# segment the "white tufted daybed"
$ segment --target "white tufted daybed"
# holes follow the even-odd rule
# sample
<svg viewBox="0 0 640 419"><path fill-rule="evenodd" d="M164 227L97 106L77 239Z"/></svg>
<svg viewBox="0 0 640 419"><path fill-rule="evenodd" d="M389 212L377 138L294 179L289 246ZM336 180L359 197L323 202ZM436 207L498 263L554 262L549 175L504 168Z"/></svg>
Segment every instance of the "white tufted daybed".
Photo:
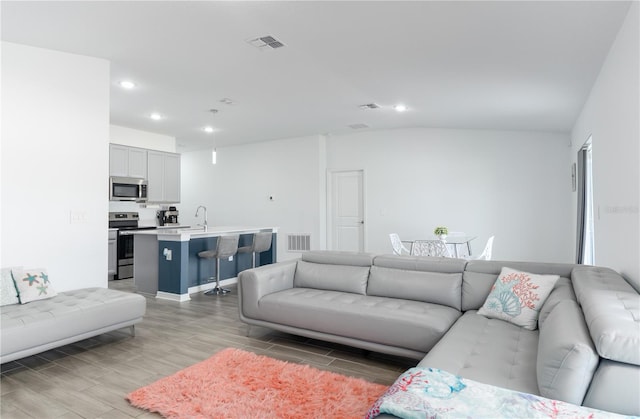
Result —
<svg viewBox="0 0 640 419"><path fill-rule="evenodd" d="M146 299L141 295L104 288L87 288L62 292L51 298L30 302L26 304L13 304L0 307L0 363L4 363L39 353L51 349L118 329L129 327L134 335L134 325L142 320L146 310Z"/></svg>

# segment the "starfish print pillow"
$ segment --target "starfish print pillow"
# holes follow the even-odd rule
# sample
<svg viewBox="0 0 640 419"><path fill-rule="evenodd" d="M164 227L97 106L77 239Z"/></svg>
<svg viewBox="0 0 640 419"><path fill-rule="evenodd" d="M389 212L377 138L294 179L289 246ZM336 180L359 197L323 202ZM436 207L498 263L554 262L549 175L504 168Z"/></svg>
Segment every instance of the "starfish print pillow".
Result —
<svg viewBox="0 0 640 419"><path fill-rule="evenodd" d="M16 269L12 271L13 278L19 293L20 303L23 304L33 301L49 298L57 295L56 291L52 287L46 270L41 268L37 268L33 269Z"/></svg>

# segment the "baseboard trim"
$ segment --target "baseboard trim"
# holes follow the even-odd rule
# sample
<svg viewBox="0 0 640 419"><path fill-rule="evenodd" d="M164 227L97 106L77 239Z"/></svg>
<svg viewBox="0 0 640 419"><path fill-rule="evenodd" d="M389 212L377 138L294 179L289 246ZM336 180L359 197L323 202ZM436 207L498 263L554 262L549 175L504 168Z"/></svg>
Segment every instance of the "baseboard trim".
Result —
<svg viewBox="0 0 640 419"><path fill-rule="evenodd" d="M156 296L157 299L161 299L179 302L188 301L192 300L191 299L189 295L190 294L177 294L160 291L157 291Z"/></svg>

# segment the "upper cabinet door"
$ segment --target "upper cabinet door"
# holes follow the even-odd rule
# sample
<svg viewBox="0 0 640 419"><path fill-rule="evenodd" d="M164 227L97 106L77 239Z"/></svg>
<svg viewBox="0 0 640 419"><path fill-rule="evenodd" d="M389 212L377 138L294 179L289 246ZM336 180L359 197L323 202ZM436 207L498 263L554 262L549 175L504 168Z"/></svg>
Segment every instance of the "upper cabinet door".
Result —
<svg viewBox="0 0 640 419"><path fill-rule="evenodd" d="M130 147L114 144L110 144L110 176L130 177L147 179L147 150L138 148Z"/></svg>
<svg viewBox="0 0 640 419"><path fill-rule="evenodd" d="M127 177L129 169L129 149L128 147L112 144L110 144L110 157L109 162L110 168L109 172L110 176L114 176Z"/></svg>
<svg viewBox="0 0 640 419"><path fill-rule="evenodd" d="M147 189L148 195L148 202L152 202L156 203L164 201L163 197L164 197L163 187L164 170L163 153L152 151L148 151L148 185Z"/></svg>
<svg viewBox="0 0 640 419"><path fill-rule="evenodd" d="M142 178L147 179L147 150L134 148L129 148L129 163L128 165L129 177Z"/></svg>

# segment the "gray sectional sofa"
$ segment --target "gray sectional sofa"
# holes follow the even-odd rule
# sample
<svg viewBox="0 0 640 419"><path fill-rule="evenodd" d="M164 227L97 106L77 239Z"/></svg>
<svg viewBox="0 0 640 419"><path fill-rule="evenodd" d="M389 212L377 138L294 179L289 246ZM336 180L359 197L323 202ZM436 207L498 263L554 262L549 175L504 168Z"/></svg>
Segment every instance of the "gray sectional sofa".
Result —
<svg viewBox="0 0 640 419"><path fill-rule="evenodd" d="M419 360L419 366L439 368L472 380L621 414L640 415L640 295L621 276L611 269L571 264L486 261L468 261L456 259L382 255L322 251L305 253L300 260L277 263L242 272L238 277L240 318L243 322L304 336ZM484 303L503 266L535 274L553 274L561 276L540 309L537 329L529 330L502 320L488 318L477 313Z"/></svg>
<svg viewBox="0 0 640 419"><path fill-rule="evenodd" d="M146 310L146 299L141 295L103 288L87 288L58 293L55 297L22 304L5 305L0 310L0 363L8 362L114 330L130 327L132 332L135 324L142 320Z"/></svg>

